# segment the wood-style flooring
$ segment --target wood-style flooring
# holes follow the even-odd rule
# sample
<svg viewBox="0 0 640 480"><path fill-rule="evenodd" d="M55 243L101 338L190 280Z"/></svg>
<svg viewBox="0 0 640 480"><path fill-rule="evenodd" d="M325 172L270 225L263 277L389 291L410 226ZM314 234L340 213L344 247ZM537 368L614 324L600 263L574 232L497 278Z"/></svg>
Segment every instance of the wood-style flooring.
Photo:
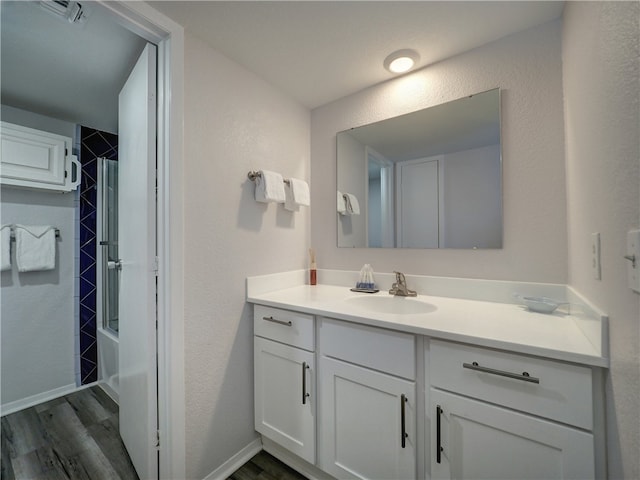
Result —
<svg viewBox="0 0 640 480"><path fill-rule="evenodd" d="M306 478L263 450L253 457L239 469L230 476L228 480L306 480Z"/></svg>
<svg viewBox="0 0 640 480"><path fill-rule="evenodd" d="M8 480L82 480L139 479L119 435L118 422L118 406L100 387L91 387L3 417L1 421L1 480Z"/></svg>
<svg viewBox="0 0 640 480"><path fill-rule="evenodd" d="M118 422L118 405L100 388L94 386L6 416L1 418L1 456L0 467L2 480L139 480L128 454L119 435ZM230 476L228 480L306 480L306 478L266 452L262 450Z"/></svg>

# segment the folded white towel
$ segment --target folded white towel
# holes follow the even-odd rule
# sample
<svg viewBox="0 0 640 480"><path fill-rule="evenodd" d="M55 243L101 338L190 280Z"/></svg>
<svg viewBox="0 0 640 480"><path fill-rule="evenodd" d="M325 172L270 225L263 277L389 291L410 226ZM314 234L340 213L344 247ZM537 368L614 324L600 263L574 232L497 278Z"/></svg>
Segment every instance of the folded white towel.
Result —
<svg viewBox="0 0 640 480"><path fill-rule="evenodd" d="M5 271L11 269L11 258L10 254L11 234L11 225L6 224L1 226L0 227L0 271Z"/></svg>
<svg viewBox="0 0 640 480"><path fill-rule="evenodd" d="M292 211L298 211L300 206L310 206L310 191L307 182L299 179L291 178L285 186L285 209Z"/></svg>
<svg viewBox="0 0 640 480"><path fill-rule="evenodd" d="M255 200L259 202L266 203L270 202L281 203L285 203L285 192L283 178L281 174L263 169L256 178Z"/></svg>
<svg viewBox="0 0 640 480"><path fill-rule="evenodd" d="M345 215L347 212L346 204L344 196L340 191L337 191L337 212L342 215Z"/></svg>
<svg viewBox="0 0 640 480"><path fill-rule="evenodd" d="M356 196L347 192L344 196L346 205L347 214L352 215L360 215L360 209L358 200Z"/></svg>
<svg viewBox="0 0 640 480"><path fill-rule="evenodd" d="M19 272L50 270L55 269L55 248L56 242L54 226L35 226L15 225L16 247L16 261Z"/></svg>

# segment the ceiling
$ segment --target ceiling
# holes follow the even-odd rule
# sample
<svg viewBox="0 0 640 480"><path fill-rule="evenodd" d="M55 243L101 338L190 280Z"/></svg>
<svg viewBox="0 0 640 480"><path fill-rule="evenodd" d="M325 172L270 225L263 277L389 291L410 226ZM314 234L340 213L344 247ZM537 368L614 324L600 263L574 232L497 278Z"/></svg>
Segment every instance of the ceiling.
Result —
<svg viewBox="0 0 640 480"><path fill-rule="evenodd" d="M82 2L89 15L84 24L74 25L47 12L36 1L0 1L1 68L1 99L3 104L112 132L117 132L118 93L145 44L144 40L117 24L107 11L88 2Z"/></svg>
<svg viewBox="0 0 640 480"><path fill-rule="evenodd" d="M244 66L305 106L312 109L394 77L382 67L383 58L396 49L413 48L420 54L419 68L561 16L564 2L524 1L502 2L344 1L256 1L162 1L148 3L183 25L189 33L198 37L225 55ZM2 103L62 119L110 131L117 125L117 94L145 42L115 23L107 12L93 2L82 2L89 11L89 19L82 25L72 25L44 11L37 1L7 1L1 2L1 75Z"/></svg>
<svg viewBox="0 0 640 480"><path fill-rule="evenodd" d="M309 108L314 108L394 77L383 66L383 60L394 50L412 48L420 54L418 69L501 38L560 17L563 9L563 2L527 1L469 2L447 1L277 1L161 1L149 3L224 54L270 82Z"/></svg>

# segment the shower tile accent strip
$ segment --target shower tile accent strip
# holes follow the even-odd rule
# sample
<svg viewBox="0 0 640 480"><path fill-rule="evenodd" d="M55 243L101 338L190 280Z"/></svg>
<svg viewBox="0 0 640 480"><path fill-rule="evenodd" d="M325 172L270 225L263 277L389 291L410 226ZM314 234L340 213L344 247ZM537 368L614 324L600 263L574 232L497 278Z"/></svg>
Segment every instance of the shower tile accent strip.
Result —
<svg viewBox="0 0 640 480"><path fill-rule="evenodd" d="M81 383L85 384L97 381L98 377L97 358L97 293L96 289L97 281L97 267L96 263L97 253L97 158L102 157L117 160L118 156L118 135L81 126L81 142L80 159L83 170L79 210L80 253L79 264L79 336L80 370Z"/></svg>

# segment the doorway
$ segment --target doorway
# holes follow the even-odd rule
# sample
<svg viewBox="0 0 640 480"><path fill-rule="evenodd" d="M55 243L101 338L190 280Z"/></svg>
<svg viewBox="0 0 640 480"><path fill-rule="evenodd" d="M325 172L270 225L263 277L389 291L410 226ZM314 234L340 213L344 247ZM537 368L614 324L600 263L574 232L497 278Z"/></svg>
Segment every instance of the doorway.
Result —
<svg viewBox="0 0 640 480"><path fill-rule="evenodd" d="M159 388L158 397L158 430L168 434L166 438L149 438L149 450L156 449L167 454L160 456L160 478L176 478L184 476L184 448L183 389L181 385L183 358L181 343L182 327L181 268L179 260L181 256L180 219L180 173L181 143L180 126L182 121L181 84L181 69L183 42L182 29L146 5L127 5L122 2L106 3L99 2L90 6L108 13L114 22L124 26L144 39L159 45L158 110L157 135L158 139L158 228L157 249L155 253L157 270L154 280L158 287L157 323L158 367ZM169 224L177 230L173 235L169 230ZM32 8L37 8L37 2L30 3ZM77 79L67 79L72 85Z"/></svg>

